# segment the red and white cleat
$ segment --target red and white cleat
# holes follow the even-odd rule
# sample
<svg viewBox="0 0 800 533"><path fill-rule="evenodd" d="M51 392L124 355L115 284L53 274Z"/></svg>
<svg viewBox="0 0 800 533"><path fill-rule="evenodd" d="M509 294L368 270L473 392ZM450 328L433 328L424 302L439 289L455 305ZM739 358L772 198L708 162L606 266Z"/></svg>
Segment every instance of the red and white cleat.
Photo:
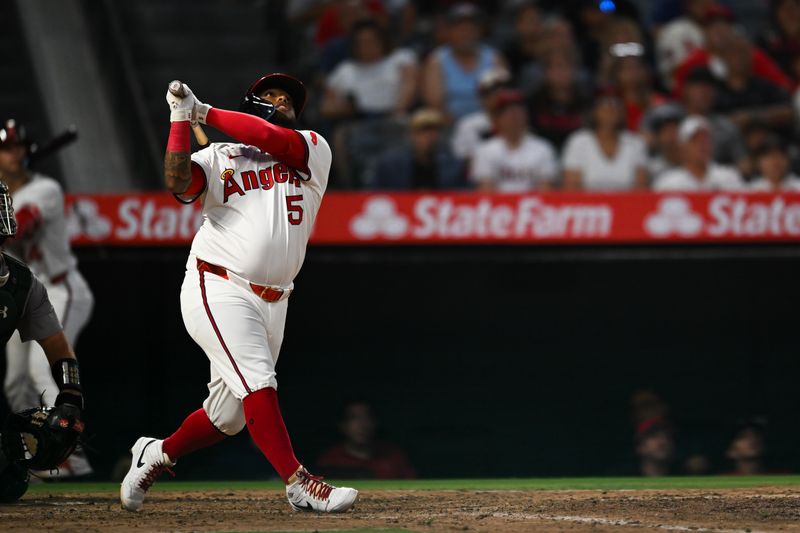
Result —
<svg viewBox="0 0 800 533"><path fill-rule="evenodd" d="M175 464L162 450L163 440L146 437L140 437L131 449L132 459L130 468L122 482L120 490L120 496L122 507L130 511L138 511L142 506L146 493L150 487L163 471L173 472L168 468Z"/></svg>
<svg viewBox="0 0 800 533"><path fill-rule="evenodd" d="M311 475L305 468L301 468L296 474L296 481L286 487L287 498L292 508L297 511L334 512L344 512L353 507L358 498L358 491L352 488L336 487L322 481L322 477Z"/></svg>

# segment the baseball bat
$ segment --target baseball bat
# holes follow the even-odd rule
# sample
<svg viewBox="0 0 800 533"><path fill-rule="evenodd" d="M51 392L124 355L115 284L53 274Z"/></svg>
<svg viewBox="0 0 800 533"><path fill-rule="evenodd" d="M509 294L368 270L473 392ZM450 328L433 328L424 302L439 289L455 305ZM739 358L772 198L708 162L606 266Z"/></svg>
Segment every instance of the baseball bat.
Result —
<svg viewBox="0 0 800 533"><path fill-rule="evenodd" d="M75 125L70 125L68 128L48 141L41 146L35 143L31 145L27 164L31 167L42 160L52 155L73 142L77 140L78 134L77 129Z"/></svg>
<svg viewBox="0 0 800 533"><path fill-rule="evenodd" d="M192 125L192 130L196 140L201 147L206 147L210 142L207 136L199 123ZM173 80L168 87L169 92L175 96L182 98L186 96L184 85L180 80Z"/></svg>

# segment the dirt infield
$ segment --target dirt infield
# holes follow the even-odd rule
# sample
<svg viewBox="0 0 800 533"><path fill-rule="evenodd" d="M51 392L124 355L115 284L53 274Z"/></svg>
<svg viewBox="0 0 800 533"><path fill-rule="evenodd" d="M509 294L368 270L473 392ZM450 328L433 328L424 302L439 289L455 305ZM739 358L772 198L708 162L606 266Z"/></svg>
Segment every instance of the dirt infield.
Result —
<svg viewBox="0 0 800 533"><path fill-rule="evenodd" d="M725 490L540 491L364 491L355 511L340 515L321 515L291 512L281 491L156 492L150 495L143 510L138 513L122 511L114 493L73 493L28 495L15 505L0 505L0 531L122 532L127 531L314 531L378 528L406 528L412 531L480 531L491 532L640 530L671 531L800 531L800 490L783 487Z"/></svg>

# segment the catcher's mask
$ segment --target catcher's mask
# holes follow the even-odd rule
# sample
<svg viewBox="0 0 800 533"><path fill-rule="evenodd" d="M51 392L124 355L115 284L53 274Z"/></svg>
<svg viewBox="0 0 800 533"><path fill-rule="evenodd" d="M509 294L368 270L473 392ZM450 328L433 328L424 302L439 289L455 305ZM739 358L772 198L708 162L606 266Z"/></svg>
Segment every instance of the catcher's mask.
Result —
<svg viewBox="0 0 800 533"><path fill-rule="evenodd" d="M10 237L15 237L17 230L17 225L13 205L13 201L8 188L5 182L0 181L0 242Z"/></svg>
<svg viewBox="0 0 800 533"><path fill-rule="evenodd" d="M306 90L302 82L291 76L280 73L274 73L262 77L250 86L240 105L240 111L254 115L274 123L278 123L279 115L272 104L258 95L270 88L282 89L290 96L296 119L300 116L305 106L306 100Z"/></svg>

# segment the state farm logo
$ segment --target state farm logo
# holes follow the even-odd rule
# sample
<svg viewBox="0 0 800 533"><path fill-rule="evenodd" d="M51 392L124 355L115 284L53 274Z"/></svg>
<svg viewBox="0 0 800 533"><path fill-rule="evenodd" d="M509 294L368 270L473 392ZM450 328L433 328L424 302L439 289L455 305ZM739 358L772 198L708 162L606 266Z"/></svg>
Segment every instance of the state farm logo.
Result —
<svg viewBox="0 0 800 533"><path fill-rule="evenodd" d="M646 217L644 225L646 230L654 237L668 237L672 235L678 235L684 237L692 237L697 235L702 231L703 223L703 218L693 211L691 205L688 200L682 197L667 197L660 200L658 204L657 211Z"/></svg>
<svg viewBox="0 0 800 533"><path fill-rule="evenodd" d="M106 238L112 233L112 222L106 217L100 214L98 206L94 200L88 199L81 199L74 202L71 207L67 212L67 231L71 240L80 236L85 236L93 240L101 240Z"/></svg>
<svg viewBox="0 0 800 533"><path fill-rule="evenodd" d="M380 238L393 239L463 241L505 239L509 240L582 238L587 239L609 236L613 222L613 211L607 204L577 203L550 204L543 198L535 196L492 196L474 195L432 196L424 195L407 202L403 196L396 199L385 196L367 198L362 210L351 219L349 226L354 237L361 240Z"/></svg>
<svg viewBox="0 0 800 533"><path fill-rule="evenodd" d="M352 219L351 230L355 236L361 239L370 239L381 236L391 239L396 239L405 235L408 230L409 224L406 217L398 213L396 203L388 197L375 197L366 202L363 212Z"/></svg>

